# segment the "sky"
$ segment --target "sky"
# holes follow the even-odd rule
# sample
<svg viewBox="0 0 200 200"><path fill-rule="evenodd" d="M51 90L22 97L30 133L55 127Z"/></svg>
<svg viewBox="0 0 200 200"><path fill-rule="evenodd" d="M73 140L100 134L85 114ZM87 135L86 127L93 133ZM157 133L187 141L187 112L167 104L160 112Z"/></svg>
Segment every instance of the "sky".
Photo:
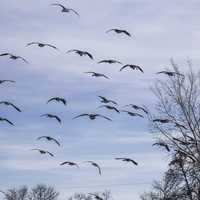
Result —
<svg viewBox="0 0 200 200"><path fill-rule="evenodd" d="M12 102L21 108L22 113L18 113L13 108L1 105L0 109L1 117L5 117L15 123L14 127L2 122L0 126L0 189L5 190L9 188L27 185L32 186L38 183L53 185L61 194L59 199L65 200L76 192L84 193L111 190L113 199L138 200L142 193L151 189L151 185L154 180L160 180L163 173L167 168L168 156L156 148L151 147L155 140L155 135L150 133L148 119L134 118L123 113L119 114L103 108L98 108L101 104L97 95L105 96L118 102L118 109L124 109L124 105L132 103L141 106L145 105L151 110L156 101L150 89L160 77L155 73L170 66L170 58L174 59L179 65L181 71L187 71L186 59L191 59L196 69L199 64L199 38L200 34L199 17L200 2L196 0L175 0L171 1L159 0L67 0L60 1L50 0L37 1L33 0L1 0L0 7L0 53L8 52L22 56L28 60L29 65L19 60L15 61L0 56L0 79L7 79L16 80L15 84L0 84L1 99ZM103 59L116 59L125 64L134 64L139 65L144 69L144 74L138 71L125 70L119 73L120 65L96 64ZM102 114L113 119L113 123L102 119L91 121L85 117L73 121L72 117L85 112ZM61 3L67 7L73 8L80 13L80 18L72 13L61 13L59 8L51 6L51 3ZM69 49L81 49L89 52L94 56L94 60L74 54L65 54ZM40 48L36 46L25 47L28 42L40 42L49 43L57 46L59 51L49 48ZM42 135L47 135L57 138L61 143L61 147L43 140L37 142L36 138ZM113 28L126 29L132 34L131 38L113 33L105 34L107 30ZM114 157L129 157L137 161L139 165L135 166L115 160ZM57 114L63 120L61 125L52 119L47 119L39 116L46 113ZM47 100L55 96L64 97L67 101L67 106L54 102L46 104ZM92 71L106 74L111 80L91 77L83 72ZM86 160L92 160L98 163L102 168L102 176L98 175L96 169L85 163ZM55 154L54 158L30 150L34 148L46 149ZM80 165L80 169L66 166L60 167L60 163L67 160L76 162Z"/></svg>

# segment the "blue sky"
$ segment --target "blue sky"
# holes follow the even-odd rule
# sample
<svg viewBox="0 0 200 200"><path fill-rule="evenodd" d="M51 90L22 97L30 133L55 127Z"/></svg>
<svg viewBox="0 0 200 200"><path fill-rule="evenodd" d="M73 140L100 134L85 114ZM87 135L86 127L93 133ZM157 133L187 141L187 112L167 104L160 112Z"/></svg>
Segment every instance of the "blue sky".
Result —
<svg viewBox="0 0 200 200"><path fill-rule="evenodd" d="M120 109L125 105L131 103L139 105L145 105L151 108L155 100L149 88L158 79L156 72L170 66L169 59L173 57L180 65L181 70L186 70L186 59L191 58L195 67L199 65L199 12L200 2L196 0L153 1L145 0L74 0L62 1L46 0L42 1L26 0L2 0L0 8L0 21L1 25L0 34L1 53L8 52L23 56L31 63L27 65L20 61L13 61L4 57L0 57L0 79L14 79L17 84L0 85L1 100L8 100L19 106L23 112L18 113L10 107L0 106L1 116L6 117L15 123L16 127L11 127L4 123L0 123L0 178L0 188L4 189L15 186L32 185L39 183L54 185L61 192L60 200L65 199L75 192L93 192L108 189L112 191L114 199L139 199L139 195L150 188L153 180L160 178L167 166L168 156L152 147L154 137L149 131L147 119L139 119L98 108L100 104L97 96L101 95L117 101ZM144 70L145 74L135 71L124 71L119 73L120 65L97 65L98 61L110 58L117 59L126 64L130 63L141 65ZM86 119L71 120L74 116L84 112L97 112L113 118L113 123L100 119L92 122ZM82 17L79 18L72 14L63 14L50 3L61 3L78 11ZM76 48L86 50L94 55L95 60L92 61L86 57L80 57L74 54L64 54L67 50ZM63 147L59 148L53 144L35 140L40 135L50 135L61 141ZM127 29L134 37L128 38L122 35L105 34L106 29L116 28ZM39 48L35 46L25 47L27 42L38 41L56 45L60 51L47 48ZM112 78L110 80L96 79L82 73L89 70L104 73ZM138 167L113 160L117 156L125 156L133 158L140 163ZM51 113L59 115L64 122L60 127L56 122L39 117L45 113ZM46 101L53 96L65 97L68 102L67 108L60 104L53 103L46 105ZM29 150L37 147L47 149L55 154L55 159L40 155ZM103 173L100 178L95 169L83 163L86 160L93 160L102 166ZM81 170L68 167L59 167L59 163L66 160L80 162Z"/></svg>

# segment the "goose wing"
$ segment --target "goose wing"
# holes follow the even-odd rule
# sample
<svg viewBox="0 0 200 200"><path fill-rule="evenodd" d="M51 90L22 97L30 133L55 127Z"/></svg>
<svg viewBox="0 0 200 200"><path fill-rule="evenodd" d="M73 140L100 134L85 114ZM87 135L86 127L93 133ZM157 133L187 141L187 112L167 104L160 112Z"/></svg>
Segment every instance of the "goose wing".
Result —
<svg viewBox="0 0 200 200"><path fill-rule="evenodd" d="M93 54L88 53L90 52L85 52L86 55L93 60L94 59L92 55Z"/></svg>
<svg viewBox="0 0 200 200"><path fill-rule="evenodd" d="M54 154L50 153L52 152L46 151L46 153L53 157L54 157Z"/></svg>
<svg viewBox="0 0 200 200"><path fill-rule="evenodd" d="M65 53L77 52L81 51L76 49L72 49L70 50L69 50Z"/></svg>
<svg viewBox="0 0 200 200"><path fill-rule="evenodd" d="M59 141L54 138L51 138L51 140L55 142L58 146L61 146L59 142L57 142Z"/></svg>
<svg viewBox="0 0 200 200"><path fill-rule="evenodd" d="M35 44L39 44L39 42L31 42L26 45L27 46L34 45Z"/></svg>
<svg viewBox="0 0 200 200"><path fill-rule="evenodd" d="M107 100L110 102L116 105L118 105L117 102L116 102L112 100Z"/></svg>
<svg viewBox="0 0 200 200"><path fill-rule="evenodd" d="M81 114L77 116L74 117L73 119L74 119L85 116L89 116L89 114L88 114L84 113L86 114Z"/></svg>
<svg viewBox="0 0 200 200"><path fill-rule="evenodd" d="M80 17L79 13L73 9L70 8L70 9L67 10L74 12L73 13Z"/></svg>
<svg viewBox="0 0 200 200"><path fill-rule="evenodd" d="M119 69L120 72L124 69L128 67L130 67L130 65L123 65L125 66L121 67L120 71Z"/></svg>
<svg viewBox="0 0 200 200"><path fill-rule="evenodd" d="M122 32L127 35L127 36L132 37L132 36L128 31L124 30Z"/></svg>
<svg viewBox="0 0 200 200"><path fill-rule="evenodd" d="M64 98L60 98L60 100L65 106L67 103L67 102Z"/></svg>
<svg viewBox="0 0 200 200"><path fill-rule="evenodd" d="M136 68L137 69L143 73L144 73L143 69L139 66L135 66Z"/></svg>
<svg viewBox="0 0 200 200"><path fill-rule="evenodd" d="M57 101L57 97L52 97L54 98L50 98L47 102L47 104L52 101Z"/></svg>
<svg viewBox="0 0 200 200"><path fill-rule="evenodd" d="M1 54L0 55L1 56L9 56L7 55L12 56L12 54L8 53L3 53Z"/></svg>
<svg viewBox="0 0 200 200"><path fill-rule="evenodd" d="M113 121L111 119L103 115L97 114L96 116L106 119L110 121Z"/></svg>
<svg viewBox="0 0 200 200"><path fill-rule="evenodd" d="M117 29L110 29L105 32L108 33L112 31L115 31Z"/></svg>
<svg viewBox="0 0 200 200"><path fill-rule="evenodd" d="M57 116L55 115L51 116L56 119L59 123L61 123L61 119Z"/></svg>
<svg viewBox="0 0 200 200"><path fill-rule="evenodd" d="M169 147L166 143L162 142L156 142L158 143L154 143L152 146L158 145L159 146L165 147L165 149L169 152L170 152L170 148Z"/></svg>
<svg viewBox="0 0 200 200"><path fill-rule="evenodd" d="M11 80L0 80L0 84L6 82L15 83L15 81Z"/></svg>
<svg viewBox="0 0 200 200"><path fill-rule="evenodd" d="M89 71L90 72L85 72L83 73L92 74L98 74L95 72Z"/></svg>
<svg viewBox="0 0 200 200"><path fill-rule="evenodd" d="M102 60L97 63L99 64L104 63L108 63L108 60Z"/></svg>
<svg viewBox="0 0 200 200"><path fill-rule="evenodd" d="M52 48L57 50L59 49L55 46L50 44L46 44L44 45Z"/></svg>
<svg viewBox="0 0 200 200"><path fill-rule="evenodd" d="M9 120L5 118L3 118L2 121L5 121L11 125L14 126L14 124Z"/></svg>
<svg viewBox="0 0 200 200"><path fill-rule="evenodd" d="M98 169L99 175L101 175L101 170L100 166L96 163L92 161L85 161L92 164L90 165L92 165Z"/></svg>
<svg viewBox="0 0 200 200"><path fill-rule="evenodd" d="M16 106L12 103L9 103L11 106L19 112L21 112L21 110Z"/></svg>
<svg viewBox="0 0 200 200"><path fill-rule="evenodd" d="M132 159L129 159L129 162L131 162L135 165L138 165L138 163Z"/></svg>
<svg viewBox="0 0 200 200"><path fill-rule="evenodd" d="M102 96L97 96L100 98L104 101L108 101L107 98L106 98Z"/></svg>
<svg viewBox="0 0 200 200"><path fill-rule="evenodd" d="M16 57L22 60L26 63L29 63L26 59L20 56Z"/></svg>
<svg viewBox="0 0 200 200"><path fill-rule="evenodd" d="M66 9L66 7L61 4L55 3L51 4L53 6L58 6L62 8L62 9Z"/></svg>
<svg viewBox="0 0 200 200"><path fill-rule="evenodd" d="M37 140L41 140L39 139L47 138L47 136L41 136L36 139Z"/></svg>
<svg viewBox="0 0 200 200"><path fill-rule="evenodd" d="M107 79L111 79L109 77L103 74L98 74L98 75Z"/></svg>

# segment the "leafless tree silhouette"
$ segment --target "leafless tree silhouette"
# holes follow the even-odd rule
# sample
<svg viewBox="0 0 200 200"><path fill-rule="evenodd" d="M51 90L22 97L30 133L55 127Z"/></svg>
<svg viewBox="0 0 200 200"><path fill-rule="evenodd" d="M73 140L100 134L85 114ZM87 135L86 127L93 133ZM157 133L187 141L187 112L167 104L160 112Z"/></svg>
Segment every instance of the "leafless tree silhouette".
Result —
<svg viewBox="0 0 200 200"><path fill-rule="evenodd" d="M170 154L170 158L169 169L165 175L161 183L154 184L154 191L140 197L144 200L153 199L166 200L173 199L185 199L194 200L199 199L200 195L200 74L192 70L192 65L190 61L188 61L189 68L189 72L183 76L168 76L167 79L159 80L152 89L158 100L155 106L155 114L149 114L149 117L151 125L151 129L157 136L158 142L169 147L170 151L165 151ZM171 60L174 73L180 74L178 66ZM162 123L163 118L166 123ZM161 119L159 120L154 119Z"/></svg>
<svg viewBox="0 0 200 200"><path fill-rule="evenodd" d="M56 200L59 194L53 187L51 187L44 185L40 184L38 185L37 185L31 189L29 191L27 186L24 186L18 189L12 188L14 189L9 189L6 191L1 191L2 194L3 192L4 198L6 200Z"/></svg>
<svg viewBox="0 0 200 200"><path fill-rule="evenodd" d="M31 189L31 191L29 193L29 200L56 200L59 194L53 187L48 186L41 184L38 185Z"/></svg>
<svg viewBox="0 0 200 200"><path fill-rule="evenodd" d="M9 200L27 200L28 198L28 188L25 186L22 187L18 189L12 188L14 189L8 189L8 190L4 192L5 191L0 191L4 196L4 199Z"/></svg>
<svg viewBox="0 0 200 200"><path fill-rule="evenodd" d="M112 196L110 191L108 190L103 191L105 192L96 192L87 194L81 193L75 193L74 196L71 197L67 200L93 200L98 199L94 197L96 196L100 198L100 199L107 200L112 199ZM93 194L95 195L90 195Z"/></svg>

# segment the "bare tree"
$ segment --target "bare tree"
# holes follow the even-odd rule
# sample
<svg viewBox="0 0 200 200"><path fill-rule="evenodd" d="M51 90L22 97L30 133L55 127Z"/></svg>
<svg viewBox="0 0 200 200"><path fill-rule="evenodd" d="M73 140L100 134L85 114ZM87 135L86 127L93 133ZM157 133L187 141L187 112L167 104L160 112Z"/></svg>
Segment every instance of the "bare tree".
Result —
<svg viewBox="0 0 200 200"><path fill-rule="evenodd" d="M179 70L178 66L171 59L172 69L174 73L170 76L168 75L167 79L162 80L158 80L154 87L152 89L158 100L155 106L154 114L149 114L152 130L157 138L157 142L154 144L160 147L164 147L170 153L171 157L168 174L165 175L162 183L154 185L155 193L153 192L141 197L144 199L156 199L156 197L161 196L157 199L186 199L193 200L200 199L199 193L200 187L200 74L193 71L191 62L188 61L189 68L189 72L183 75ZM166 186L170 186L170 190L166 190ZM171 71L167 69L166 71Z"/></svg>
<svg viewBox="0 0 200 200"><path fill-rule="evenodd" d="M185 194L181 187L180 186L181 182L181 178L178 172L171 169L169 169L165 174L163 178L163 180L159 181L160 182L156 181L153 184L153 189L151 192L143 194L141 197L142 200L178 200L180 199L185 200L189 198L185 198Z"/></svg>
<svg viewBox="0 0 200 200"><path fill-rule="evenodd" d="M54 188L44 185L41 184L36 186L30 190L29 191L27 186L24 186L19 189L14 189L16 188L10 189L9 188L6 192L2 191L0 192L3 193L4 197L5 200L56 200L59 194L60 193L56 192Z"/></svg>
<svg viewBox="0 0 200 200"><path fill-rule="evenodd" d="M56 200L59 194L53 187L48 186L41 184L38 185L31 189L31 191L29 193L29 200Z"/></svg>
<svg viewBox="0 0 200 200"><path fill-rule="evenodd" d="M68 200L92 200L92 198L89 194L79 193L75 193L73 197L72 195Z"/></svg>
<svg viewBox="0 0 200 200"><path fill-rule="evenodd" d="M1 191L1 193L3 193L5 199L8 200L27 200L28 194L28 188L25 186L22 187L18 189L12 188L14 189L10 189L5 192Z"/></svg>
<svg viewBox="0 0 200 200"><path fill-rule="evenodd" d="M67 200L89 200L98 199L96 198L95 197L90 195L90 194L79 193L75 193L74 196L71 197ZM108 190L103 191L105 192L97 192L91 193L97 195L98 198L99 196L99 198L104 200L108 200L112 198L111 192Z"/></svg>

